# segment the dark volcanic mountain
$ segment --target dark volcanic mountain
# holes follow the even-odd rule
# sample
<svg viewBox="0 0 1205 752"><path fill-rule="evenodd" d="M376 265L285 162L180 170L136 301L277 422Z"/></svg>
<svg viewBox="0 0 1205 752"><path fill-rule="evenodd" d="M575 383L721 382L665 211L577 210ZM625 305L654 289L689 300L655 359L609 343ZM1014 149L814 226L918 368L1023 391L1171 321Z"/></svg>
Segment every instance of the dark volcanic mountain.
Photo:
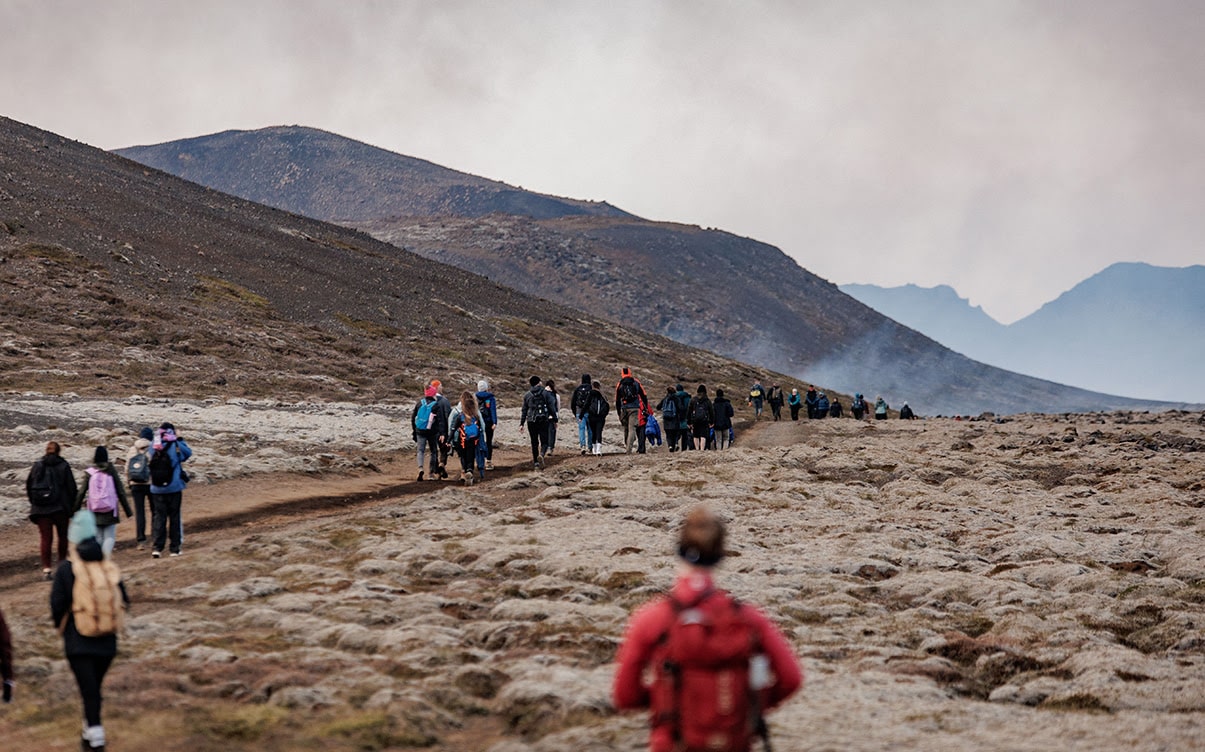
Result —
<svg viewBox="0 0 1205 752"><path fill-rule="evenodd" d="M141 392L164 397L267 396L279 399L332 398L377 399L390 395L414 398L425 379L437 375L454 388L473 386L482 375L491 377L499 393L522 391L531 372L573 379L586 370L610 380L624 363L638 368L649 386L681 380L744 384L758 374L742 364L522 294L456 268L432 262L353 230L298 216L214 191L122 158L7 119L0 119L0 350L0 388L119 395Z"/></svg>
<svg viewBox="0 0 1205 752"><path fill-rule="evenodd" d="M885 395L892 404L907 400L923 413L955 413L1132 409L1166 405L1098 394L1020 375L972 361L875 312L804 269L775 247L715 230L642 220L603 205L530 194L537 210L514 209L523 202L495 182L497 194L481 190L482 180L320 131L295 127L234 132L118 152L217 188L287 210L353 225L406 250L479 273L516 289L835 389ZM495 195L505 195L508 208L500 207Z"/></svg>

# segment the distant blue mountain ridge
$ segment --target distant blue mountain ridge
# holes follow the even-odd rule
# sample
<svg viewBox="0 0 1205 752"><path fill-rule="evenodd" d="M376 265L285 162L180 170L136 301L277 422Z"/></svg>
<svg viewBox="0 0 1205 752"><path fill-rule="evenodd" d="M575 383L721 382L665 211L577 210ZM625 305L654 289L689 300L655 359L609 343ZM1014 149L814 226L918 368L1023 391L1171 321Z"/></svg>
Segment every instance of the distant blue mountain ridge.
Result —
<svg viewBox="0 0 1205 752"><path fill-rule="evenodd" d="M1072 288L1028 316L1008 326L998 322L946 285L926 289L912 284L892 288L860 284L842 285L839 289L881 313L970 358L1017 372L1087 389L1138 398L1197 403L1205 402L1205 266L1159 267L1144 263L1115 263Z"/></svg>

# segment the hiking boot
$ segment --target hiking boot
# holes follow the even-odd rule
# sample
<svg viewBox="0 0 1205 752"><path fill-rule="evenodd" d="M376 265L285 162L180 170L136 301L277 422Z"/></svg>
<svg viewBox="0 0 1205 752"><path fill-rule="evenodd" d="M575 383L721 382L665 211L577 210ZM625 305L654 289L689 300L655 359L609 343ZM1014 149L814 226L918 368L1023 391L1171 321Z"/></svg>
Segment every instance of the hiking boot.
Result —
<svg viewBox="0 0 1205 752"><path fill-rule="evenodd" d="M153 550L151 554L152 558L153 558L157 559L161 557L161 551L157 550Z"/></svg>
<svg viewBox="0 0 1205 752"><path fill-rule="evenodd" d="M182 555L182 551L176 551L170 553L170 557L178 557Z"/></svg>
<svg viewBox="0 0 1205 752"><path fill-rule="evenodd" d="M449 476L447 471L444 466L440 466L439 471L439 475L441 479L447 479Z"/></svg>
<svg viewBox="0 0 1205 752"><path fill-rule="evenodd" d="M493 462L488 460L485 464L485 469L488 470L493 470L494 468Z"/></svg>

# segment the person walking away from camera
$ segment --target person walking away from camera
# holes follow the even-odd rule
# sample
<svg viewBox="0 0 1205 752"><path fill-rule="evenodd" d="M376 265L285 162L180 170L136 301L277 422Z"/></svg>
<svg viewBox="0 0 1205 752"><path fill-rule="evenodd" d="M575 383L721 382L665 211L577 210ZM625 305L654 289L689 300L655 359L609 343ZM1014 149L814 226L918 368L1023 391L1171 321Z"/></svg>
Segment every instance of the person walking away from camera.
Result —
<svg viewBox="0 0 1205 752"><path fill-rule="evenodd" d="M530 388L524 395L520 418L520 430L526 424L530 440L534 469L540 470L544 468L543 459L548 449L548 427L554 407L550 394L543 386L540 377L532 375L529 380Z"/></svg>
<svg viewBox="0 0 1205 752"><path fill-rule="evenodd" d="M708 749L748 751L759 735L769 749L768 729L763 717L797 691L803 683L803 673L785 636L757 607L738 601L716 585L714 571L725 555L725 523L706 508L696 507L687 514L677 537L678 574L670 592L640 607L630 619L618 651L611 699L618 710L648 710L650 715L649 749L653 752Z"/></svg>
<svg viewBox="0 0 1205 752"><path fill-rule="evenodd" d="M644 434L645 441L650 450L663 444L661 427L654 413L649 412L644 415L644 420L642 430Z"/></svg>
<svg viewBox="0 0 1205 752"><path fill-rule="evenodd" d="M440 476L438 437L446 432L446 426L441 425L442 413L438 408L437 392L434 386L428 385L424 390L424 395L416 404L411 414L412 436L417 446L418 481L424 481L424 461L429 462L429 478L436 481Z"/></svg>
<svg viewBox="0 0 1205 752"><path fill-rule="evenodd" d="M592 390L590 374L582 374L581 381L574 391L571 396L571 410L577 422L579 446L579 453L583 455L592 452L592 443L590 439L588 408L590 396Z"/></svg>
<svg viewBox="0 0 1205 752"><path fill-rule="evenodd" d="M641 384L634 376L629 367L623 367L621 373L621 379L617 382L615 392L615 407L624 432L624 444L626 453L631 453L634 445L642 436L639 424L641 410L647 410L648 400Z"/></svg>
<svg viewBox="0 0 1205 752"><path fill-rule="evenodd" d="M602 391L602 387L600 381L593 381L587 409L589 418L590 442L593 455L603 455L603 433L607 416L610 411L610 405Z"/></svg>
<svg viewBox="0 0 1205 752"><path fill-rule="evenodd" d="M5 619L2 611L0 611L0 679L3 683L2 688L2 699L5 704L10 703L12 699L15 683L12 642L11 633Z"/></svg>
<svg viewBox="0 0 1205 752"><path fill-rule="evenodd" d="M147 508L149 500L150 478L149 467L150 449L153 438L153 429L144 426L140 432L139 437L129 449L126 456L126 481L132 500L135 524L135 542L139 551L146 547L148 523Z"/></svg>
<svg viewBox="0 0 1205 752"><path fill-rule="evenodd" d="M816 419L817 406L819 395L814 385L810 385L805 395L804 402L806 408L808 420Z"/></svg>
<svg viewBox="0 0 1205 752"><path fill-rule="evenodd" d="M882 396L877 396L874 407L875 420L887 420L889 408Z"/></svg>
<svg viewBox="0 0 1205 752"><path fill-rule="evenodd" d="M904 402L899 412L899 418L907 420L915 419L916 417L913 411L910 407L907 402Z"/></svg>
<svg viewBox="0 0 1205 752"><path fill-rule="evenodd" d="M26 481L27 496L30 506L28 519L38 527L40 538L40 554L43 576L48 580L52 578L51 555L57 532L57 562L66 560L68 553L67 528L77 494L77 485L69 463L61 457L61 447L56 441L47 442L44 456L33 464Z"/></svg>
<svg viewBox="0 0 1205 752"><path fill-rule="evenodd" d="M851 403L851 409L854 419L861 420L867 412L867 405L861 392L856 392Z"/></svg>
<svg viewBox="0 0 1205 752"><path fill-rule="evenodd" d="M843 408L838 397L833 397L829 411L829 416L833 418L841 418L843 415Z"/></svg>
<svg viewBox="0 0 1205 752"><path fill-rule="evenodd" d="M678 406L674 387L667 386L665 395L657 405L657 409L662 413L662 426L666 442L671 453L677 451L679 429Z"/></svg>
<svg viewBox="0 0 1205 752"><path fill-rule="evenodd" d="M830 406L829 400L826 394L821 391L818 395L815 408L815 415L816 419L823 419L827 417Z"/></svg>
<svg viewBox="0 0 1205 752"><path fill-rule="evenodd" d="M119 472L109 462L107 447L99 446L95 448L92 466L86 469L81 481L80 488L73 512L77 512L82 508L86 508L94 514L103 552L106 556L111 555L115 547L117 526L120 520L118 503L128 518L133 516Z"/></svg>
<svg viewBox="0 0 1205 752"><path fill-rule="evenodd" d="M801 399L797 388L793 388L790 395L787 400L787 403L790 410L792 421L798 421L800 409L803 405L802 397Z"/></svg>
<svg viewBox="0 0 1205 752"><path fill-rule="evenodd" d="M687 411L689 417L694 443L694 449L701 450L713 448L712 443L711 433L714 422L714 411L710 400L707 395L707 388L701 383L697 389L696 395L689 404Z"/></svg>
<svg viewBox="0 0 1205 752"><path fill-rule="evenodd" d="M725 397L723 388L717 388L712 406L713 410L713 423L715 435L715 447L722 450L726 445L730 447L732 440L734 409L730 401Z"/></svg>
<svg viewBox="0 0 1205 752"><path fill-rule="evenodd" d="M449 428L452 444L459 456L461 467L461 480L466 485L472 485L475 480L473 470L478 453L477 449L479 442L484 440L484 431L481 417L474 394L465 390L461 396L460 402L453 410Z"/></svg>
<svg viewBox="0 0 1205 752"><path fill-rule="evenodd" d="M439 424L442 428L442 433L437 434L436 438L439 454L438 472L441 479L449 478L446 468L447 459L452 450L448 433L452 406L449 400L444 396L442 382L434 378L429 384L436 389L436 408L441 416Z"/></svg>
<svg viewBox="0 0 1205 752"><path fill-rule="evenodd" d="M559 394L556 390L554 381L550 378L545 385L546 390L551 396L552 412L548 426L548 443L547 454L552 454L555 447L557 430L559 419L559 413L561 406Z"/></svg>
<svg viewBox="0 0 1205 752"><path fill-rule="evenodd" d="M759 420L763 410L763 405L765 398L765 391L759 380L750 387L748 405L752 407L754 411L755 420Z"/></svg>
<svg viewBox="0 0 1205 752"><path fill-rule="evenodd" d="M675 397L677 401L677 405L679 420L679 433L680 449L684 451L693 448L693 441L691 436L690 417L688 412L692 397L680 383L675 385Z"/></svg>
<svg viewBox="0 0 1205 752"><path fill-rule="evenodd" d="M192 455L192 451L185 441L178 437L172 424L165 421L160 427L152 444L153 451L149 465L151 473L152 541L152 558L160 558L167 543L171 556L180 556L182 552L182 493L186 486L188 477L182 466Z"/></svg>
<svg viewBox="0 0 1205 752"><path fill-rule="evenodd" d="M52 620L63 638L65 655L77 682L83 705L84 722L81 746L83 750L104 750L106 741L101 718L103 680L117 652L117 639L129 601L118 566L102 551L93 514L84 508L72 518L69 531L71 546L68 560L59 565L55 573L50 598Z"/></svg>
<svg viewBox="0 0 1205 752"><path fill-rule="evenodd" d="M494 435L495 429L498 422L497 411L498 407L496 398L491 390L487 380L483 379L477 383L478 390L475 397L485 433L483 443L479 441L479 447L484 450L484 469L493 470L492 458Z"/></svg>
<svg viewBox="0 0 1205 752"><path fill-rule="evenodd" d="M777 384L773 384L767 394L767 400L770 406L774 421L781 421L781 412L784 402L784 398L782 388Z"/></svg>

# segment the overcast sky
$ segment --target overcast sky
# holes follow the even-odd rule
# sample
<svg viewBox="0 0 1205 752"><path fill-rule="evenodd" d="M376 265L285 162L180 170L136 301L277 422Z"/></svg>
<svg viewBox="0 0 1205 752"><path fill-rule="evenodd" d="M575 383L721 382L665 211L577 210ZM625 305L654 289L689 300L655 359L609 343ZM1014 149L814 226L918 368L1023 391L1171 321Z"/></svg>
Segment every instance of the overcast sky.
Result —
<svg viewBox="0 0 1205 752"><path fill-rule="evenodd" d="M1169 267L1205 263L1205 2L1152 0L1058 2L904 1L771 2L498 0L473 2L425 1L0 0L0 114L106 149L286 123L317 127L446 166L548 193L609 202L643 217L715 227L775 244L806 268L836 283L948 285L1007 324L1116 261L1144 261Z"/></svg>

